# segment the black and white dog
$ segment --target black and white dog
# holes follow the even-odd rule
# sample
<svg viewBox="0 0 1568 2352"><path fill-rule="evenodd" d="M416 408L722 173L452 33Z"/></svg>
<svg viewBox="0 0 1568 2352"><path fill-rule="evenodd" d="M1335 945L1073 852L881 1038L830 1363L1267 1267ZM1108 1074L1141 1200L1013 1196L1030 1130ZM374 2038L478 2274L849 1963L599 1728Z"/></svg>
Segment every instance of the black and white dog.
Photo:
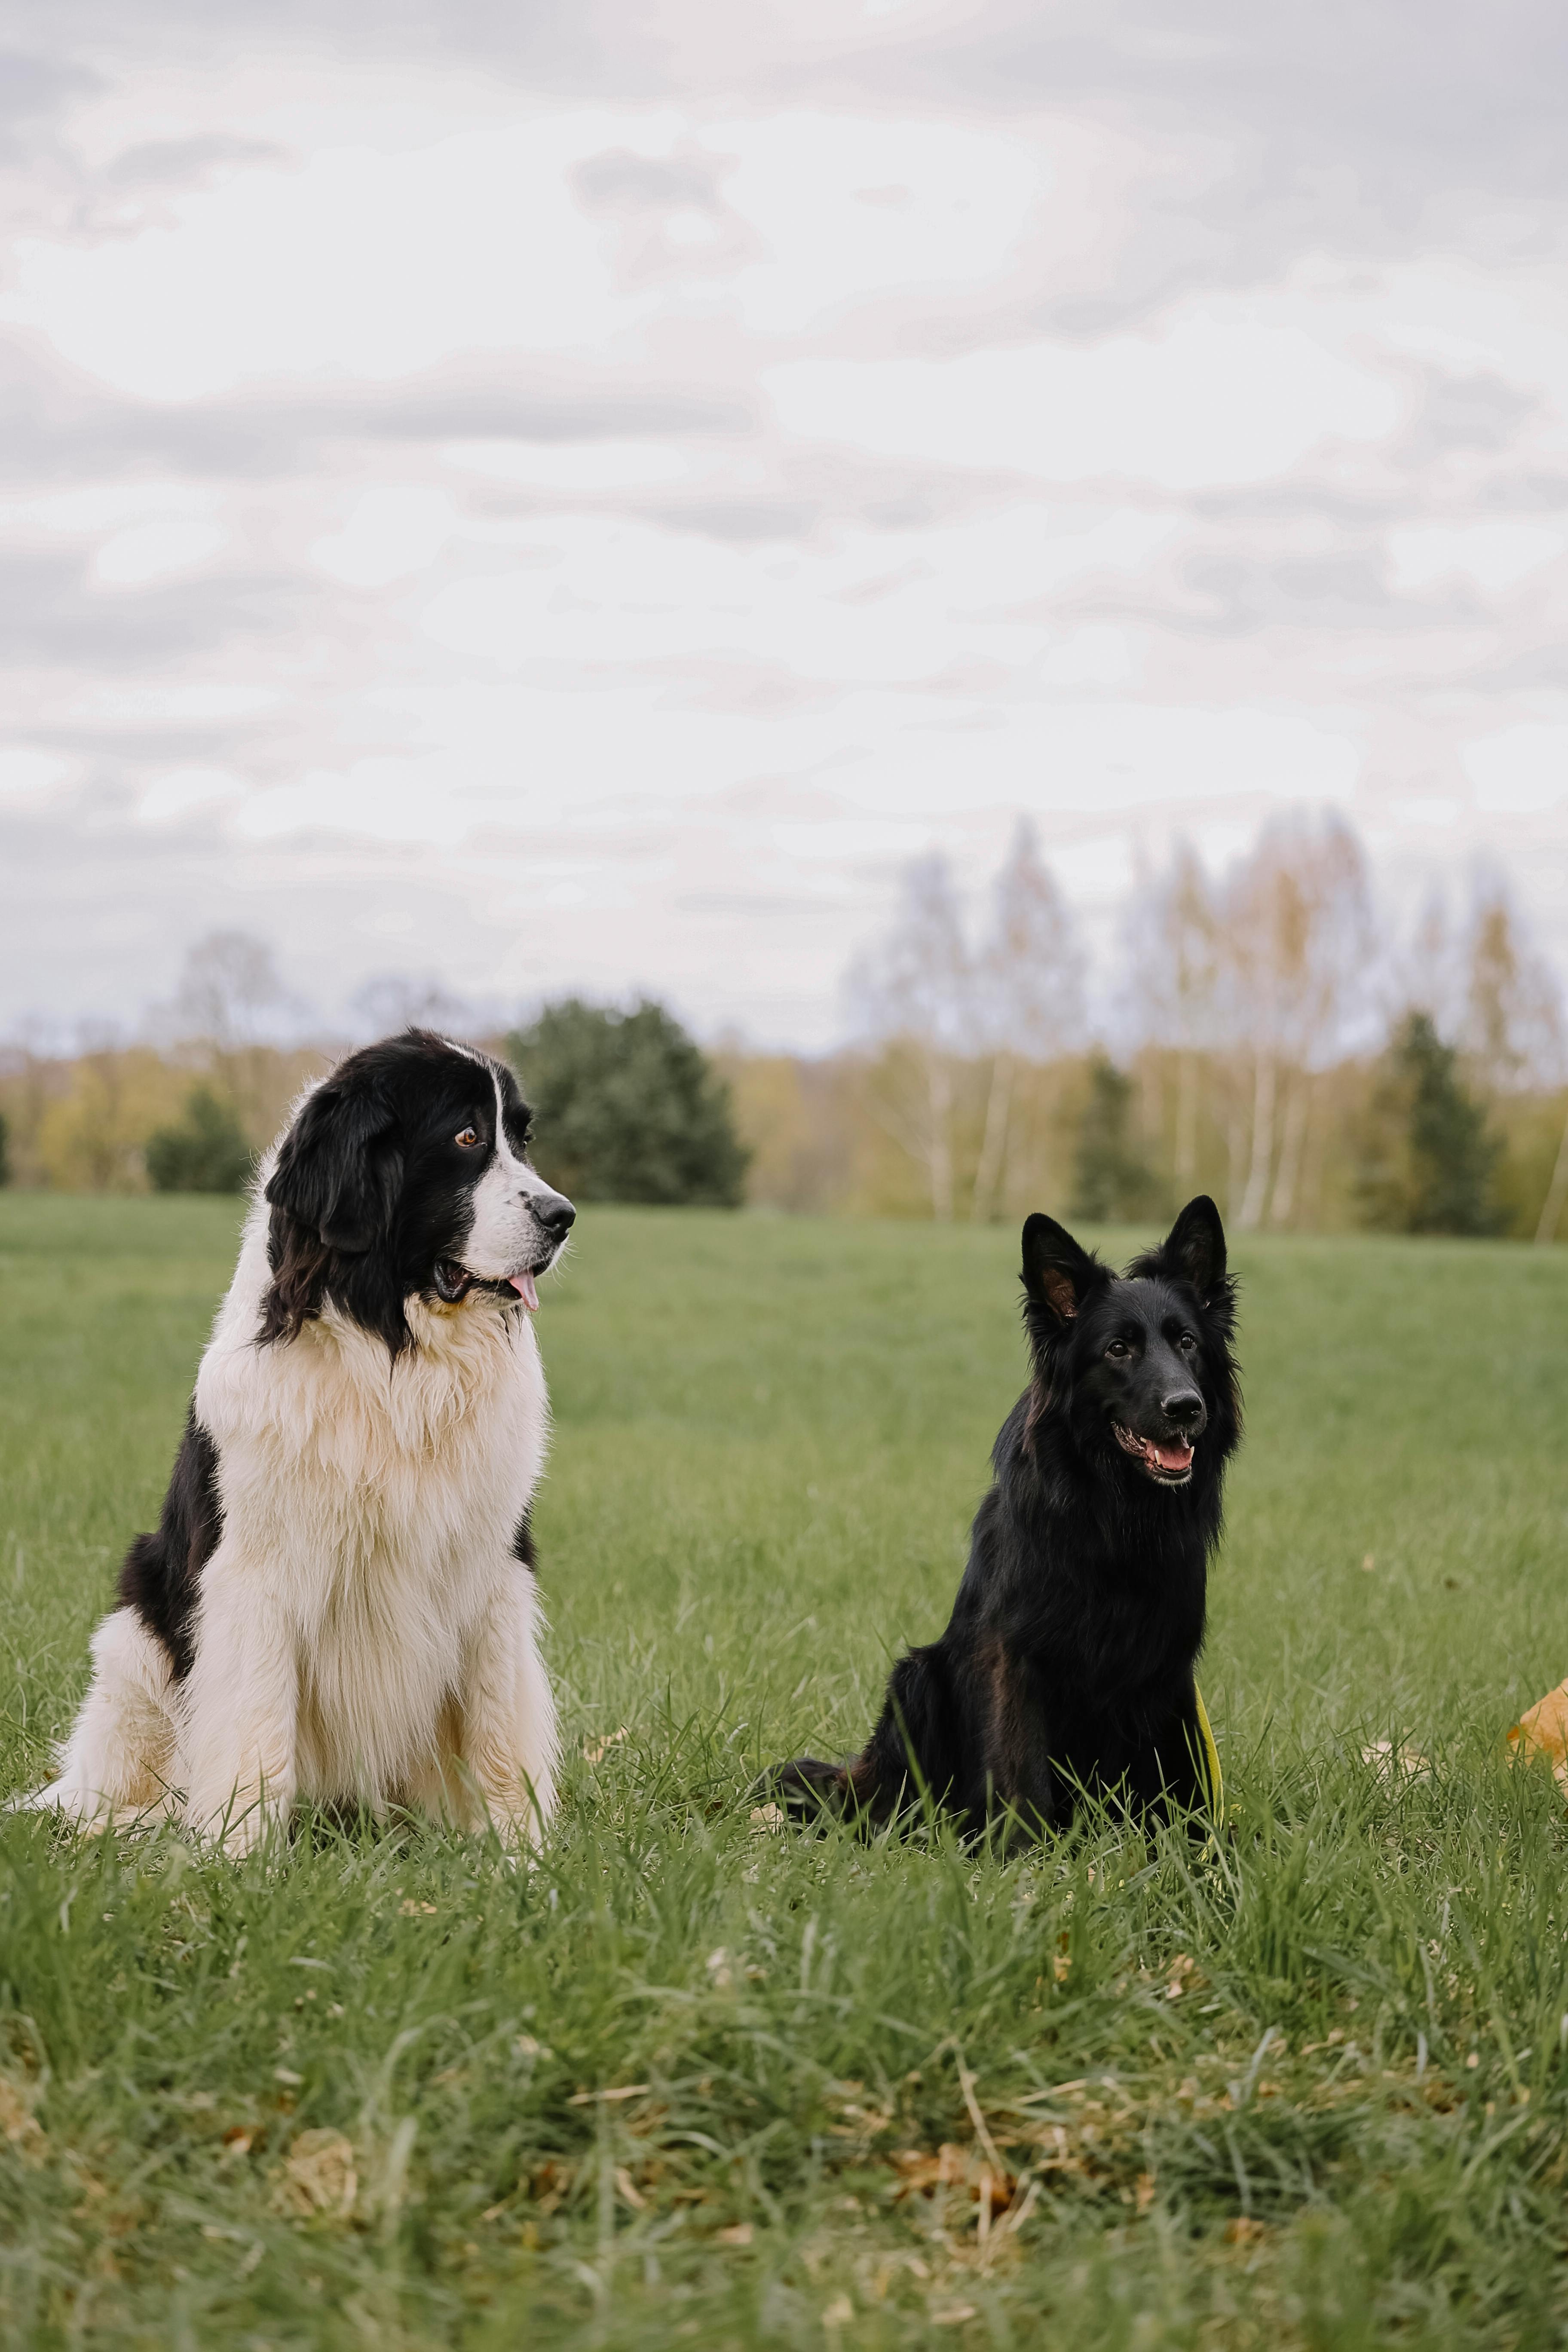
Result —
<svg viewBox="0 0 1568 2352"><path fill-rule="evenodd" d="M535 1836L552 1813L557 1750L554 1703L542 1663L529 1512L548 1436L546 1391L530 1315L539 1303L535 1279L558 1258L575 1211L527 1164L529 1115L510 1070L478 1052L414 1029L352 1055L308 1094L260 1173L234 1278L203 1360L158 1531L133 1542L120 1576L120 1603L94 1636L92 1681L52 1783L23 1802L99 1822L167 1808L242 1853L301 1795L323 1801L419 1807L463 1824L488 1818L513 1840Z"/></svg>

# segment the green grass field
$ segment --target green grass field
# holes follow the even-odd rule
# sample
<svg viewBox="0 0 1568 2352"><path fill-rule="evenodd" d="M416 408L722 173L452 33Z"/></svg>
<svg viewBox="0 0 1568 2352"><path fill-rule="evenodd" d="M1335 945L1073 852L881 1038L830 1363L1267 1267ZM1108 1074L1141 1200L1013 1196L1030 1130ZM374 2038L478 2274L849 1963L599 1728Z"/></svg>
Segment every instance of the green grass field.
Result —
<svg viewBox="0 0 1568 2352"><path fill-rule="evenodd" d="M1007 1864L922 1835L879 1846L771 1835L749 1817L758 1768L804 1746L844 1751L864 1735L894 1645L941 1627L995 1429L1023 1379L1010 1234L598 1210L539 1318L558 1430L536 1517L571 1762L562 1818L542 1866L521 1873L483 1843L305 1823L289 1852L231 1867L170 1830L80 1843L28 1816L0 1821L0 2336L20 2346L720 2347L1538 2345L1568 2337L1568 1993L1563 1817L1549 1775L1501 1767L1500 1734L1568 1665L1568 1256L1500 1245L1277 1242L1241 1252L1248 1435L1235 1478L1203 1680L1225 1761L1233 1831L1221 1858L1100 1828ZM227 1203L0 1196L0 1692L6 1787L34 1780L84 1683L87 1642L130 1534L153 1522L237 1222Z"/></svg>

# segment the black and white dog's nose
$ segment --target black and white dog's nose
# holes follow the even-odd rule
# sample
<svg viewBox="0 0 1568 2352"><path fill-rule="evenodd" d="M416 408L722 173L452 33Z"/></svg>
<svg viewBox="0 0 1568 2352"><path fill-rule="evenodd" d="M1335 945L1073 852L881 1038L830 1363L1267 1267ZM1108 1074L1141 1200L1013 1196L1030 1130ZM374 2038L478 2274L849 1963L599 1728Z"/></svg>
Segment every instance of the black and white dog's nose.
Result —
<svg viewBox="0 0 1568 2352"><path fill-rule="evenodd" d="M547 1192L533 1195L531 1203L536 1220L553 1242L563 1239L574 1223L576 1213L574 1204L564 1196L553 1192Z"/></svg>

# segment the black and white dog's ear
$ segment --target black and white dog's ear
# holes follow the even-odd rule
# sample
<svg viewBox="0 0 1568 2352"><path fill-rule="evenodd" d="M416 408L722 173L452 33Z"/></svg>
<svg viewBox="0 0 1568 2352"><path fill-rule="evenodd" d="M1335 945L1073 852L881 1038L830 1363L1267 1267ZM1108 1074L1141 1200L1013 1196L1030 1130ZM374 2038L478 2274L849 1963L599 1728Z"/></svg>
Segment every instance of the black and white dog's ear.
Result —
<svg viewBox="0 0 1568 2352"><path fill-rule="evenodd" d="M1023 1228L1023 1279L1029 1301L1044 1310L1055 1324L1062 1327L1075 1319L1090 1292L1108 1278L1108 1270L1089 1252L1085 1251L1058 1222L1037 1212L1027 1218Z"/></svg>
<svg viewBox="0 0 1568 2352"><path fill-rule="evenodd" d="M1205 1195L1194 1198L1180 1213L1159 1253L1191 1286L1206 1307L1221 1295L1226 1276L1226 1244L1220 1215L1214 1200Z"/></svg>
<svg viewBox="0 0 1568 2352"><path fill-rule="evenodd" d="M316 1235L324 1247L349 1255L363 1255L389 1227L402 1177L402 1155L395 1135L395 1114L378 1091L363 1084L328 1079L310 1095L284 1140L266 1191L267 1201Z"/></svg>

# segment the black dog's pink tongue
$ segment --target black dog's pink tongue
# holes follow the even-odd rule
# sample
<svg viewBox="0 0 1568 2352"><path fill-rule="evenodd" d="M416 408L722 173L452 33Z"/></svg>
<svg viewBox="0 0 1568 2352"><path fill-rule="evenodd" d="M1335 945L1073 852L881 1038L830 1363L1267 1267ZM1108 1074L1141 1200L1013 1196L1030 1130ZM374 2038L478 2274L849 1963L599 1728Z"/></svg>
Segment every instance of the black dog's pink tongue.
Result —
<svg viewBox="0 0 1568 2352"><path fill-rule="evenodd" d="M1160 1466L1170 1471L1183 1471L1190 1467L1194 1454L1194 1447L1187 1443L1162 1444L1156 1441L1150 1441L1152 1450Z"/></svg>

